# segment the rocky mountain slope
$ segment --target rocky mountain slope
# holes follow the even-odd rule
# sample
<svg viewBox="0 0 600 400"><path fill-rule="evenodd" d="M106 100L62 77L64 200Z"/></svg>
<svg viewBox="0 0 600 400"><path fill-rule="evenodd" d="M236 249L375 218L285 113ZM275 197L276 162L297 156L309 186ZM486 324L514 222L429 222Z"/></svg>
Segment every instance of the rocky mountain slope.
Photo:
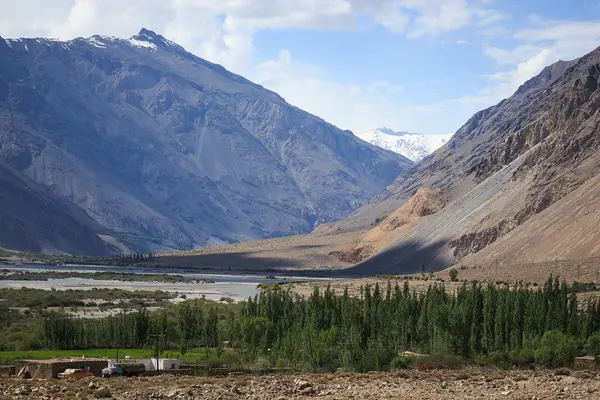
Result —
<svg viewBox="0 0 600 400"><path fill-rule="evenodd" d="M67 252L72 254L109 255L111 250L98 236L95 232L99 228L87 215L68 203L58 198L44 186L37 184L16 172L0 164L0 243L7 248L21 248L37 252Z"/></svg>
<svg viewBox="0 0 600 400"><path fill-rule="evenodd" d="M378 128L354 134L365 141L372 144L395 152L402 155L415 162L418 162L445 144L452 136L452 134L424 134L404 132L396 132L385 127Z"/></svg>
<svg viewBox="0 0 600 400"><path fill-rule="evenodd" d="M422 264L428 270L439 270L459 263L473 265L489 262L505 265L570 258L584 258L599 255L600 234L597 228L600 217L600 207L595 200L600 194L600 112L600 49L570 63L561 61L543 70L539 75L522 85L512 97L476 114L438 151L398 177L387 189L334 229L341 231L368 226L375 218L388 214L403 204L422 186L439 189L446 201L445 207L416 226L377 255L358 265L353 272L361 274L420 271Z"/></svg>
<svg viewBox="0 0 600 400"><path fill-rule="evenodd" d="M222 243L308 232L317 224L342 218L381 191L411 162L401 156L365 143L347 131L342 131L320 119L288 104L280 96L193 55L154 32L144 29L130 40L97 36L65 42L45 39L0 39L0 161L32 181L47 187L55 196L69 202L87 214L103 232L138 250L183 249ZM20 218L28 219L24 209Z"/></svg>

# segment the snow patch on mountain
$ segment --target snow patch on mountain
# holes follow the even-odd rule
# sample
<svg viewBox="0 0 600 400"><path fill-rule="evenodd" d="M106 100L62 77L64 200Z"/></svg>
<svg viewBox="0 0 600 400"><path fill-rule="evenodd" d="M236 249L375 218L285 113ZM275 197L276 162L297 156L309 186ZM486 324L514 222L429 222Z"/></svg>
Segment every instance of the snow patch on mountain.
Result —
<svg viewBox="0 0 600 400"><path fill-rule="evenodd" d="M452 134L426 134L412 133L399 131L397 132L385 127L378 128L354 134L361 139L367 142L385 149L393 151L400 154L413 161L418 162L445 144L452 136Z"/></svg>
<svg viewBox="0 0 600 400"><path fill-rule="evenodd" d="M88 42L94 46L94 47L101 48L105 48L107 47L105 43L101 42L97 37L92 37L88 39Z"/></svg>
<svg viewBox="0 0 600 400"><path fill-rule="evenodd" d="M132 46L140 48L148 48L152 50L150 51L156 51L158 47L154 44L150 42L133 38L129 39L128 40L128 41Z"/></svg>

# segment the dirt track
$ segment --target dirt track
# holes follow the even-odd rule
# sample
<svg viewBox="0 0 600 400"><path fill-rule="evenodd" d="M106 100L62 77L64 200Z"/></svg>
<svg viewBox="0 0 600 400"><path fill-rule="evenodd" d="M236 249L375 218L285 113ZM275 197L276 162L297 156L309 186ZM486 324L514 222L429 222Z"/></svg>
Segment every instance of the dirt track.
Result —
<svg viewBox="0 0 600 400"><path fill-rule="evenodd" d="M573 372L571 376L557 376L551 371L504 371L476 369L467 369L458 371L434 371L426 372L410 371L393 373L300 375L245 376L221 378L170 377L138 378L117 378L105 381L99 378L76 381L1 379L0 384L0 399L89 399L110 396L115 399L137 400L158 399L300 399L315 397L325 399L533 399L600 399L600 383L597 375L589 372Z"/></svg>

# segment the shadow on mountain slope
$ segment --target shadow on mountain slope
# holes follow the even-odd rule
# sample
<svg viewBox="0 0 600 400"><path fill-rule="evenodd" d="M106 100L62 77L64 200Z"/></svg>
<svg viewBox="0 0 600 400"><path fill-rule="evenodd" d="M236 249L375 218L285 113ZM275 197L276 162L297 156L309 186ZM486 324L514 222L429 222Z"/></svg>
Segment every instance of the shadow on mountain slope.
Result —
<svg viewBox="0 0 600 400"><path fill-rule="evenodd" d="M160 263L164 265L173 265L179 268L195 268L205 270L234 271L252 271L285 269L286 268L299 267L301 262L291 259L271 257L261 257L253 256L253 252L241 252L237 253L215 253L178 256L169 256L161 258Z"/></svg>
<svg viewBox="0 0 600 400"><path fill-rule="evenodd" d="M344 271L344 274L355 276L371 276L381 274L404 274L426 272L435 272L449 267L454 264L450 253L444 251L444 247L447 245L447 241L437 241L431 244L424 244L418 241L406 240L393 247L366 260ZM443 256L448 253L447 257Z"/></svg>

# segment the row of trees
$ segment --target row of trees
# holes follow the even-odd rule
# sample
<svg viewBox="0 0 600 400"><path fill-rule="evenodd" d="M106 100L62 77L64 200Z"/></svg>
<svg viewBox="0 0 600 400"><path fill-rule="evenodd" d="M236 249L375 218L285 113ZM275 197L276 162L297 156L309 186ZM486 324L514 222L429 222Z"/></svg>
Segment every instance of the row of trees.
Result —
<svg viewBox="0 0 600 400"><path fill-rule="evenodd" d="M157 336L161 338L161 347L183 350L202 346L219 347L219 316L214 306L209 306L206 313L203 309L209 303L202 301L188 301L176 306L174 315L166 310L151 312L143 308L135 312L123 312L105 318L93 319L77 318L63 311L53 311L44 313L42 324L43 343L46 347L56 349L105 348L111 347L130 348L143 348L154 344L153 338Z"/></svg>
<svg viewBox="0 0 600 400"><path fill-rule="evenodd" d="M579 352L600 353L600 335L594 333L600 330L600 303L592 298L580 305L577 297L564 282L550 278L544 286L536 290L520 285L511 288L477 284L465 285L455 293L448 293L442 285L433 285L425 292L410 291L407 283L402 287L388 283L386 288L365 286L358 297L351 297L347 291L340 295L328 288L322 294L317 287L311 296L304 298L276 286L245 302L239 311L233 306L223 306L218 310L202 301L189 301L179 304L170 316L166 311L123 314L99 320L86 320L70 317L62 313L48 313L44 322L44 335L47 346L61 348L119 346L139 347L147 345L150 334L159 333L165 337L165 344L183 350L199 346L218 347L223 340L230 341L241 357L248 363L265 360L270 364L312 369L328 369L342 367L355 370L387 369L398 363L398 354L406 350L430 354L452 354L464 359L489 358L520 364L536 362L551 366L567 363Z"/></svg>
<svg viewBox="0 0 600 400"><path fill-rule="evenodd" d="M112 260L114 261L129 262L136 262L154 260L157 256L153 253L138 253L134 254L130 254L124 255L116 254L112 256Z"/></svg>

